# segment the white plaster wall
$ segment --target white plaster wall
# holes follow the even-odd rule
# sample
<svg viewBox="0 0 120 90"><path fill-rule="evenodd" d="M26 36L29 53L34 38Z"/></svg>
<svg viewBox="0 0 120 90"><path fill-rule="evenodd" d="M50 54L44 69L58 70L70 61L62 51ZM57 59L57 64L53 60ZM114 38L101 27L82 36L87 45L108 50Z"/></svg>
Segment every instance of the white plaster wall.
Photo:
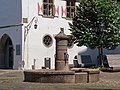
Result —
<svg viewBox="0 0 120 90"><path fill-rule="evenodd" d="M55 0L54 4L55 3L57 6L59 3L59 15L58 17L50 18L46 18L39 15L38 14L38 9L37 5L39 1L41 4L41 0L37 0L33 1L32 0L30 1L29 2L28 6L25 7L29 7L29 11L27 11L26 16L28 16L28 22L30 22L34 16L37 16L38 18L38 28L36 31L34 28L34 21L33 23L30 30L29 29L29 33L25 42L25 52L24 56L25 62L26 63L25 68L27 68L31 69L31 68L33 64L35 58L36 60L36 66L34 67L38 68L42 68L40 67L44 66L44 58L49 57L51 58L51 64L52 68L54 68L54 64L55 58L54 60L55 50L55 42L54 35L59 33L60 29L60 28L64 28L65 35L66 34L70 34L68 22L71 22L71 20L66 20L66 19L61 17L61 6L65 6L66 4L66 2L61 0ZM42 40L43 40L43 36L45 35L48 34L52 36L53 41L53 45L51 47L47 48L44 46ZM74 55L76 55L79 51L79 49L74 46L74 48L68 50L70 63L72 63ZM26 0L25 2L27 3ZM23 9L26 10L28 9Z"/></svg>
<svg viewBox="0 0 120 90"><path fill-rule="evenodd" d="M29 16L29 1L31 0L21 0L22 2L22 18L28 18Z"/></svg>

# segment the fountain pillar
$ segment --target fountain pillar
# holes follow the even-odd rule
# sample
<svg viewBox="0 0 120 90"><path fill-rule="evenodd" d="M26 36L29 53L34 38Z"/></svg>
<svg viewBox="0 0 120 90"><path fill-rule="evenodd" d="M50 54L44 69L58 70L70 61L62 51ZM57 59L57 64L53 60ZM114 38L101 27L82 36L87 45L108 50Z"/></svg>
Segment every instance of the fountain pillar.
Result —
<svg viewBox="0 0 120 90"><path fill-rule="evenodd" d="M69 56L67 52L67 46L69 37L68 39L67 35L64 34L64 30L62 27L60 32L61 33L59 33L55 36L56 42L56 48L55 61L55 70L62 70L69 71L69 69L68 60Z"/></svg>

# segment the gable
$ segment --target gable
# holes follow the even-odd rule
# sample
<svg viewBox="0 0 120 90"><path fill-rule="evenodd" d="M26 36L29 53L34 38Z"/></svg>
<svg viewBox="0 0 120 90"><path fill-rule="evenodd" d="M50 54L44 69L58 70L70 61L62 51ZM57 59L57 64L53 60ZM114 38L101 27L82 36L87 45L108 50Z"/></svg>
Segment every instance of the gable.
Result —
<svg viewBox="0 0 120 90"><path fill-rule="evenodd" d="M21 0L0 0L0 26L4 26L17 24L21 23L21 13L22 15L21 11L22 13L21 8Z"/></svg>

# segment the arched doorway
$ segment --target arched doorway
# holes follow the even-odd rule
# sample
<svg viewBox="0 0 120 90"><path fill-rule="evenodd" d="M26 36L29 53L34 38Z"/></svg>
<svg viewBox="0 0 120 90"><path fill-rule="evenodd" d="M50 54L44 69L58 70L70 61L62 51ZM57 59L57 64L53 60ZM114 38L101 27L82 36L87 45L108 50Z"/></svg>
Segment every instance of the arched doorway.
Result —
<svg viewBox="0 0 120 90"><path fill-rule="evenodd" d="M1 39L0 42L0 60L1 58L0 63L0 68L9 69L13 69L13 60L14 62L13 58L14 60L13 55L13 44L11 38L6 34L4 34Z"/></svg>

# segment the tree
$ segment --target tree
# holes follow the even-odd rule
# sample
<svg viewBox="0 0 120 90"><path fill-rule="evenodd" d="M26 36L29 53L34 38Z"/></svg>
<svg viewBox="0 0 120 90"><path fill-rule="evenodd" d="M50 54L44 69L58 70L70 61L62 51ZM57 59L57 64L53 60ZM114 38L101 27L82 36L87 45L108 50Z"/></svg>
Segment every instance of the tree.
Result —
<svg viewBox="0 0 120 90"><path fill-rule="evenodd" d="M79 46L83 46L82 45L92 48L90 49L98 48L98 54L99 64L102 65L103 53L103 48L110 49L111 49L115 46L118 46L120 43L120 6L118 2L114 0L80 0L80 4L77 7L76 14L72 21L72 23L69 23L70 27L71 34L73 38L74 42L75 43Z"/></svg>

